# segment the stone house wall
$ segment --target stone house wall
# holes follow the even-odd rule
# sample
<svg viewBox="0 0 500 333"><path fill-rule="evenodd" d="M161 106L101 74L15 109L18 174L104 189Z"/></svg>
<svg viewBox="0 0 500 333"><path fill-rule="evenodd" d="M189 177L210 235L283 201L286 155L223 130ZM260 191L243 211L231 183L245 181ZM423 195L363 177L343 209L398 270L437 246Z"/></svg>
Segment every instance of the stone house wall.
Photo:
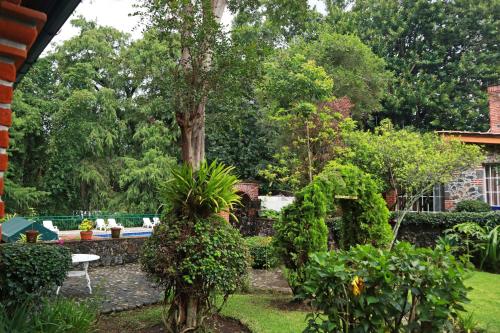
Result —
<svg viewBox="0 0 500 333"><path fill-rule="evenodd" d="M445 197L444 204L446 212L454 209L457 203L463 200L479 200L486 201L485 168L483 164L474 168L458 174L455 180L445 185ZM496 145L489 145L484 147L487 155L485 164L489 164L500 163L500 147Z"/></svg>

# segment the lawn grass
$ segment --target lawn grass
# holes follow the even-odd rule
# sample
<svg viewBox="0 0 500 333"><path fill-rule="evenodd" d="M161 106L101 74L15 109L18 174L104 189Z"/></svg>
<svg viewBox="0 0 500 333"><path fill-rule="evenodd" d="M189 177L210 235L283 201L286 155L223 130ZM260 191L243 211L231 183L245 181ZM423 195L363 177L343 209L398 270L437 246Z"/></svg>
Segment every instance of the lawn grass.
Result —
<svg viewBox="0 0 500 333"><path fill-rule="evenodd" d="M500 274L494 274L482 272L474 272L470 278L465 281L465 284L469 287L473 288L469 293L469 297L472 303L465 305L468 312L473 313L473 317L478 321L481 327L487 329L488 332L495 333L500 332Z"/></svg>
<svg viewBox="0 0 500 333"><path fill-rule="evenodd" d="M243 294L241 295L235 295L230 298L226 306L222 309L222 315L238 319L249 328L254 333L293 333L302 332L306 326L306 312L294 310L285 310L281 308L291 301L291 296L264 294Z"/></svg>
<svg viewBox="0 0 500 333"><path fill-rule="evenodd" d="M301 333L306 326L306 312L287 308L292 296L277 294L256 293L258 294L240 294L231 296L222 311L222 315L238 319L255 333ZM475 272L465 281L467 286L472 288L469 294L472 303L466 305L466 309L471 312L478 323L490 333L500 332L500 274L493 274L481 272ZM124 312L109 316L105 316L103 320L113 322L113 328L118 328L117 332L134 332L160 324L162 310L160 306L152 306L137 310ZM106 325L99 331L109 333L115 332Z"/></svg>

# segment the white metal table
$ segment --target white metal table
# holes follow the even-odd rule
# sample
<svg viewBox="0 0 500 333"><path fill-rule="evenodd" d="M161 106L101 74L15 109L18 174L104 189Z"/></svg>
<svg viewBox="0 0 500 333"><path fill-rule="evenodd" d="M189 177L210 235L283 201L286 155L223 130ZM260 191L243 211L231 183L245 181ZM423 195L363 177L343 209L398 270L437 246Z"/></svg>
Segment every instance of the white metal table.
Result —
<svg viewBox="0 0 500 333"><path fill-rule="evenodd" d="M83 270L79 271L69 271L66 277L81 277L85 276L87 281L87 286L91 295L92 293L91 282L88 274L88 270L89 262L99 260L101 256L90 254L72 254L72 261L73 265L79 264L83 264ZM56 294L60 294L59 293L61 286L58 286Z"/></svg>

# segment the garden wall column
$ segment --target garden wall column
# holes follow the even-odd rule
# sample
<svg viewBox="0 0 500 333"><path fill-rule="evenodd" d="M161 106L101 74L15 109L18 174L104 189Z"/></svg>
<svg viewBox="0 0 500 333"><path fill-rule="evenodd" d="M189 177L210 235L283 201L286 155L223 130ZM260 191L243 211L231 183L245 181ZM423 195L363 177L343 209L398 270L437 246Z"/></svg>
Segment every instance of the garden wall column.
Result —
<svg viewBox="0 0 500 333"><path fill-rule="evenodd" d="M0 197L3 195L4 185L4 176L8 166L8 162L7 149L9 145L9 128L12 124L12 114L11 107L13 96L14 84L16 80L17 71L25 61L29 50L33 44L46 21L47 17L45 13L33 10L22 6L20 0L0 0ZM4 217L5 206L4 202L0 199L0 217Z"/></svg>

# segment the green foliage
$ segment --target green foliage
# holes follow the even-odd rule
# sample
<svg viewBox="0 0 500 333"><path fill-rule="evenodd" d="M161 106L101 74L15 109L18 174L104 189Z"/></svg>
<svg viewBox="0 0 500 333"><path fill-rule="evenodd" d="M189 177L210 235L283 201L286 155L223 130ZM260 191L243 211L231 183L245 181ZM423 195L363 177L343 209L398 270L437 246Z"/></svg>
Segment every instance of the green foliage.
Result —
<svg viewBox="0 0 500 333"><path fill-rule="evenodd" d="M395 76L383 103L383 111L381 118L388 117L400 126L412 126L424 130L487 130L488 126L486 86L499 82L499 65L498 38L500 26L498 22L499 4L497 0L484 0L430 1L426 0L404 1L380 0L327 0L328 15L327 20L330 29L343 34L355 34L372 49L374 53L383 58Z"/></svg>
<svg viewBox="0 0 500 333"><path fill-rule="evenodd" d="M22 233L20 236L20 238L16 241L19 243L27 243L27 237L26 233ZM38 234L36 237L36 242L37 242L41 241L43 237L42 238L42 234Z"/></svg>
<svg viewBox="0 0 500 333"><path fill-rule="evenodd" d="M183 322L177 322L176 314L179 310L178 305L182 304L183 298L187 297L198 305L195 313L189 312L188 316L196 318L194 322L196 326L202 324L201 318L212 313L214 308L216 294L223 295L224 299L237 290L244 283L247 272L247 251L240 233L219 216L213 216L208 218L199 218L194 221L179 219L170 220L156 228L153 234L144 244L141 255L141 264L143 269L165 288L165 292L170 305L165 320L168 327L176 331Z"/></svg>
<svg viewBox="0 0 500 333"><path fill-rule="evenodd" d="M403 221L403 225L410 225L426 227L427 226L443 228L451 228L455 225L468 222L472 222L484 227L493 227L500 224L500 213L495 211L488 212L479 213L459 212L445 212L427 213L423 212L419 213L411 212L405 214ZM402 214L401 212L391 212L391 219L396 218Z"/></svg>
<svg viewBox="0 0 500 333"><path fill-rule="evenodd" d="M261 217L278 220L280 218L281 214L282 213L271 209L263 209L258 212L259 216L260 217Z"/></svg>
<svg viewBox="0 0 500 333"><path fill-rule="evenodd" d="M386 94L388 84L391 78L391 73L385 69L386 64L383 59L376 56L368 46L364 44L356 35L344 35L322 31L315 40L301 40L291 45L290 52L303 54L309 59L315 60L318 65L323 67L328 74L332 78L334 83L332 95L339 97L347 96L353 104L351 111L353 119L360 120L362 125L374 114L382 109L381 100Z"/></svg>
<svg viewBox="0 0 500 333"><path fill-rule="evenodd" d="M345 141L351 150L344 159L376 177L386 190L397 190L405 194L406 200L404 204L399 205L400 195L397 204L402 212L397 218L392 246L395 242L400 225L406 213L410 211L417 200L423 195L429 192L435 185L449 183L460 172L468 169L484 161L484 154L479 146L466 144L457 140L446 140L435 133L421 133L407 129L397 130L389 120L384 120L374 133L370 132L354 131L346 132L344 136Z"/></svg>
<svg viewBox="0 0 500 333"><path fill-rule="evenodd" d="M500 270L500 255L499 236L500 224L495 227L481 226L476 223L469 222L455 225L454 227L445 231L445 236L444 240L447 241L454 253L459 256L464 256L466 260L471 262L481 269L490 270L496 272Z"/></svg>
<svg viewBox="0 0 500 333"><path fill-rule="evenodd" d="M91 231L94 227L94 222L88 219L84 219L80 224L79 226L79 230L86 231Z"/></svg>
<svg viewBox="0 0 500 333"><path fill-rule="evenodd" d="M61 286L66 276L67 271L72 267L71 254L68 248L59 246L36 244L27 244L13 243L2 246L0 250L0 298L5 306L10 307L21 304L26 301L38 301L41 296L52 294L56 286Z"/></svg>
<svg viewBox="0 0 500 333"><path fill-rule="evenodd" d="M488 203L485 202L481 200L463 200L459 202L458 202L455 209L456 212L487 212L491 211L491 208Z"/></svg>
<svg viewBox="0 0 500 333"><path fill-rule="evenodd" d="M234 205L240 203L240 197L236 193L235 186L238 182L237 177L232 174L234 167L227 167L223 164L215 161L209 165L205 160L195 172L192 167L185 165L172 170L172 179L167 182L164 187L163 193L164 201L173 207L176 215L191 219L199 217L204 218L222 211L230 211Z"/></svg>
<svg viewBox="0 0 500 333"><path fill-rule="evenodd" d="M307 269L307 279L304 285L304 296L311 299L316 312L310 315L308 326L304 332L406 332L411 330L422 332L435 332L452 329L450 320L457 317L457 312L463 310L462 304L468 301L466 297L467 290L463 282L465 275L464 267L449 253L439 250L424 248L418 249L407 243L398 243L392 251L377 249L370 245L357 246L345 251L313 254Z"/></svg>
<svg viewBox="0 0 500 333"><path fill-rule="evenodd" d="M309 259L309 255L315 252L327 250L328 229L325 223L326 218L338 209L342 210L342 220L339 235L339 247L345 249L353 245L370 243L379 246L386 246L390 241L392 234L388 222L389 212L376 184L371 177L353 165L341 165L332 161L319 175L315 177L313 182L297 193L295 203L283 209L281 219L274 224L275 231L274 243L278 253L289 270L289 282L295 293L304 280L304 268Z"/></svg>
<svg viewBox="0 0 500 333"><path fill-rule="evenodd" d="M89 301L76 301L71 299L61 298L55 299L45 299L37 305L27 303L19 305L8 312L4 307L0 305L0 333L22 333L26 332L39 333L80 333L94 332L94 327L97 317L97 309L96 305Z"/></svg>
<svg viewBox="0 0 500 333"><path fill-rule="evenodd" d="M278 258L276 257L274 249L272 245L272 237L253 236L255 237L251 237L245 238L245 242L252 260L252 268L259 269L267 269L276 267L278 263Z"/></svg>

